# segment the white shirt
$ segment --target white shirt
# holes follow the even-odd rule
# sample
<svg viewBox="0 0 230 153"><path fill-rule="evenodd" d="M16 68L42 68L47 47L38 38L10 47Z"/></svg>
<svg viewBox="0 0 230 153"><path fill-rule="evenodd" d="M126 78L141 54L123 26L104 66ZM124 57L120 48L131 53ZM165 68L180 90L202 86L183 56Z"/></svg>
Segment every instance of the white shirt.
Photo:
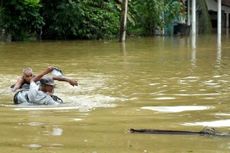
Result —
<svg viewBox="0 0 230 153"><path fill-rule="evenodd" d="M40 90L39 91L39 86L33 81L31 81L30 86L30 88L28 92L28 97L30 102L35 104L44 105L51 105L60 104L58 103L54 100L53 99L51 96Z"/></svg>

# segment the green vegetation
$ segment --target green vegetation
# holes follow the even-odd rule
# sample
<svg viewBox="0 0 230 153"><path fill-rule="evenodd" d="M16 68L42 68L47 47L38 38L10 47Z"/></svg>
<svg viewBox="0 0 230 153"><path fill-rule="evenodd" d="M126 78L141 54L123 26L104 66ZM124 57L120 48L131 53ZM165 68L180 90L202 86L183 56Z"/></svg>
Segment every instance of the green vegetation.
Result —
<svg viewBox="0 0 230 153"><path fill-rule="evenodd" d="M119 28L119 11L117 7L115 2L110 2L102 0L92 1L94 0L67 0L69 1L63 0L55 0L51 3L46 3L48 2L44 0L41 2L43 6L42 11L42 15L46 24L43 28L44 38L53 39L96 39L109 38L117 35Z"/></svg>
<svg viewBox="0 0 230 153"><path fill-rule="evenodd" d="M27 0L1 0L0 13L0 29L4 29L7 35L11 35L13 41L24 40L37 37L43 39L100 39L117 37L119 33L121 7L117 0L112 1L104 0ZM179 0L134 0L130 0L129 4L128 27L128 34L143 35L154 35L156 30L160 31L169 25L171 25L177 17L183 15L183 6Z"/></svg>
<svg viewBox="0 0 230 153"><path fill-rule="evenodd" d="M23 40L27 38L35 35L42 27L44 25L43 18L40 14L39 11L41 7L39 0L2 0L1 9L1 18L0 29L5 29L6 33L11 35L12 36L12 40Z"/></svg>
<svg viewBox="0 0 230 153"><path fill-rule="evenodd" d="M133 28L137 30L139 34L150 35L154 35L156 30L162 31L165 27L172 24L174 20L176 20L178 16L182 16L184 15L182 11L180 10L182 10L184 6L183 5L180 1L176 0L143 0L135 0L137 1L132 1L131 6L133 17L135 21L133 25L134 25Z"/></svg>

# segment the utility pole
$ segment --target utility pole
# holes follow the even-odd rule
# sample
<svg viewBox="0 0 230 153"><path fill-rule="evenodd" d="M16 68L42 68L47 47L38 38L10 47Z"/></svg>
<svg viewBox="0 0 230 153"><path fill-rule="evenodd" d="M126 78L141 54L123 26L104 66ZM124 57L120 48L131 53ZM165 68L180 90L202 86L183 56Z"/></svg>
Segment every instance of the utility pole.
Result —
<svg viewBox="0 0 230 153"><path fill-rule="evenodd" d="M221 35L222 25L222 18L221 20L222 16L222 9L221 4L222 6L222 0L218 0L218 35Z"/></svg>
<svg viewBox="0 0 230 153"><path fill-rule="evenodd" d="M120 30L120 37L119 41L122 42L124 42L126 39L126 31L127 21L128 5L128 0L122 0L121 9L121 15Z"/></svg>
<svg viewBox="0 0 230 153"><path fill-rule="evenodd" d="M217 4L218 12L218 19L217 23L218 27L216 28L218 28L217 33L217 40L218 52L217 56L218 54L218 59L221 59L221 39L222 35L221 37L222 33L222 0L218 0L218 6Z"/></svg>
<svg viewBox="0 0 230 153"><path fill-rule="evenodd" d="M197 25L196 20L196 0L192 0L192 35L196 35L196 23Z"/></svg>

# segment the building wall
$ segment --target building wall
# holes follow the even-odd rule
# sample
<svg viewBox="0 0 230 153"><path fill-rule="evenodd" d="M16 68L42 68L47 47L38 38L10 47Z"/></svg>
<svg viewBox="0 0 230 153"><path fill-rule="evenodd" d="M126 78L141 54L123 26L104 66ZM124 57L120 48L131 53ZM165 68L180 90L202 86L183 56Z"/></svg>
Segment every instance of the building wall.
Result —
<svg viewBox="0 0 230 153"><path fill-rule="evenodd" d="M206 0L207 5L209 10L216 11L217 12L218 11L217 8L217 2L214 0ZM226 13L230 13L230 7L229 7L222 5L222 10Z"/></svg>

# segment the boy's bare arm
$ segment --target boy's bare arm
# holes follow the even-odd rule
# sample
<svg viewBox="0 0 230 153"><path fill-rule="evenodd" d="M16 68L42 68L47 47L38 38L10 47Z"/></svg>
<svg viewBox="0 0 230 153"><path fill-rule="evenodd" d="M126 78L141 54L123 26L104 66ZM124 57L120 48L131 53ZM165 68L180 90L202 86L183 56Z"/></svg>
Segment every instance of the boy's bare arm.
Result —
<svg viewBox="0 0 230 153"><path fill-rule="evenodd" d="M24 82L23 77L19 77L21 78L18 78L12 90L14 92L18 90L19 88L20 90L20 88Z"/></svg>

